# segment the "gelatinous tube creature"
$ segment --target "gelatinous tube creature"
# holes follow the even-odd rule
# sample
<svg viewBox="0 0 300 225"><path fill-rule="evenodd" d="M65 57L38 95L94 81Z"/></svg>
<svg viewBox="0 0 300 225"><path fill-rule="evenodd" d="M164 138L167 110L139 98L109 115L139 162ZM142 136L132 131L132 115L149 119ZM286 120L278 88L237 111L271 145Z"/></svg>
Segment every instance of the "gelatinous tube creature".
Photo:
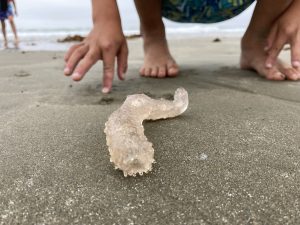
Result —
<svg viewBox="0 0 300 225"><path fill-rule="evenodd" d="M173 102L164 99L156 100L142 94L131 95L127 97L124 103L121 107L111 114L105 126L106 139L110 154L110 161L114 163L116 169L122 170L125 176L136 176L136 174L142 175L152 170L152 163L154 163L154 150L151 142L149 142L144 134L144 128L142 124L144 120L154 120L175 117L183 113L188 108L188 94L186 90L182 88L178 88L175 93Z"/></svg>

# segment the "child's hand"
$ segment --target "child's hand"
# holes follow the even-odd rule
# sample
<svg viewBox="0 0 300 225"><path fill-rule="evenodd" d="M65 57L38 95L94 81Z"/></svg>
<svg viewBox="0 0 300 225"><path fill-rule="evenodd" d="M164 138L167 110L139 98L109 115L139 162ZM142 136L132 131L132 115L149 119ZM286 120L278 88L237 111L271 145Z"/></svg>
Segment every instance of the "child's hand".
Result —
<svg viewBox="0 0 300 225"><path fill-rule="evenodd" d="M80 81L89 70L99 59L103 61L103 87L102 92L106 93L110 92L112 85L115 69L115 60L117 57L117 71L119 79L123 80L125 74L127 70L127 66L128 50L127 43L122 31L121 28L117 28L111 27L103 29L97 28L95 27L88 36L82 43L72 46L67 53L65 57L66 66L64 70L65 75L69 76L70 74L74 81Z"/></svg>
<svg viewBox="0 0 300 225"><path fill-rule="evenodd" d="M275 63L279 54L283 48L285 44L289 44L291 47L291 63L294 68L300 68L300 22L299 15L300 5L298 0L297 3L291 5L287 10L274 24L267 39L267 45L265 49L268 53L268 56L266 60L266 67L271 68Z"/></svg>

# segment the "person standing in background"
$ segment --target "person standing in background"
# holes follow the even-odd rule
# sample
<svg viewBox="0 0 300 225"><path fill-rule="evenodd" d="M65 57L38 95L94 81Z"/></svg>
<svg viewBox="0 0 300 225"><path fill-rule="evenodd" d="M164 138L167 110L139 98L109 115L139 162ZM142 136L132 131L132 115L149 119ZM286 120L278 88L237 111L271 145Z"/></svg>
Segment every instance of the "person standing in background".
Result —
<svg viewBox="0 0 300 225"><path fill-rule="evenodd" d="M8 19L15 38L14 43L15 47L18 48L19 46L19 38L18 38L16 26L14 20L14 15L18 16L17 15L17 11L16 4L15 0L0 0L0 18L1 22L2 30L4 41L4 47L7 48L8 48L8 44L6 28L5 20ZM13 11L14 8L14 13Z"/></svg>

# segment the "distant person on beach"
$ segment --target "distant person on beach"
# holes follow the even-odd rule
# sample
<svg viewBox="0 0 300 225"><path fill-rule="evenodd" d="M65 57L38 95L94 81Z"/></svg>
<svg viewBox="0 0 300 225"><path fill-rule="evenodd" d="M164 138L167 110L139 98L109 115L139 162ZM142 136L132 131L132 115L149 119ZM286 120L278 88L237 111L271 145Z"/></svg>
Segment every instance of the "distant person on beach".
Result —
<svg viewBox="0 0 300 225"><path fill-rule="evenodd" d="M250 24L241 41L241 56L240 65L242 69L253 70L268 80L300 80L300 0L258 0ZM140 18L142 35L144 40L144 64L140 70L141 76L162 78L176 76L179 72L179 67L170 53L167 42L162 16L177 22L196 23L214 23L229 19L239 14L252 4L255 0L135 0L136 7ZM122 81L127 70L128 50L127 43L122 30L120 16L116 0L92 0L94 26L87 38L81 43L71 47L65 56L66 66L64 70L65 75L72 75L73 80L80 81L88 71L99 59L103 61L103 93L107 93L111 90L115 67L115 62L117 58L117 74ZM286 43L291 46L291 64L285 63L277 58Z"/></svg>
<svg viewBox="0 0 300 225"><path fill-rule="evenodd" d="M8 19L10 23L15 39L14 44L17 49L19 46L19 41L17 33L16 26L14 20L14 14L17 15L17 11L16 4L15 0L0 0L0 18L1 22L2 30L4 41L4 47L7 48L8 48L8 44L6 28L5 20ZM13 11L14 8L14 13Z"/></svg>

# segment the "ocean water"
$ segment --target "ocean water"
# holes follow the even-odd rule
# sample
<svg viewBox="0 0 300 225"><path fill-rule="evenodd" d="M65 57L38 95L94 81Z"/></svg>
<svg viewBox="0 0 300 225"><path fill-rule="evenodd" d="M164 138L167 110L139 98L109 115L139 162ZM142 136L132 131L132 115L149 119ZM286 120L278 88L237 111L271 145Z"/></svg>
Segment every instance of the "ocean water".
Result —
<svg viewBox="0 0 300 225"><path fill-rule="evenodd" d="M18 11L19 15L15 18L21 42L21 49L28 50L64 50L68 48L69 44L61 44L57 43L57 39L61 39L68 35L87 35L92 26L91 15L91 1L73 0L72 1L66 0L27 0L25 1L17 1ZM207 25L203 24L188 24L176 23L166 20L165 21L168 37L171 38L206 36L241 36L245 30L250 20L254 5L253 5L242 14L232 19L225 22ZM122 19L122 25L125 34L139 34L139 20L132 0L118 0L118 3ZM9 38L12 39L11 31L9 29Z"/></svg>

